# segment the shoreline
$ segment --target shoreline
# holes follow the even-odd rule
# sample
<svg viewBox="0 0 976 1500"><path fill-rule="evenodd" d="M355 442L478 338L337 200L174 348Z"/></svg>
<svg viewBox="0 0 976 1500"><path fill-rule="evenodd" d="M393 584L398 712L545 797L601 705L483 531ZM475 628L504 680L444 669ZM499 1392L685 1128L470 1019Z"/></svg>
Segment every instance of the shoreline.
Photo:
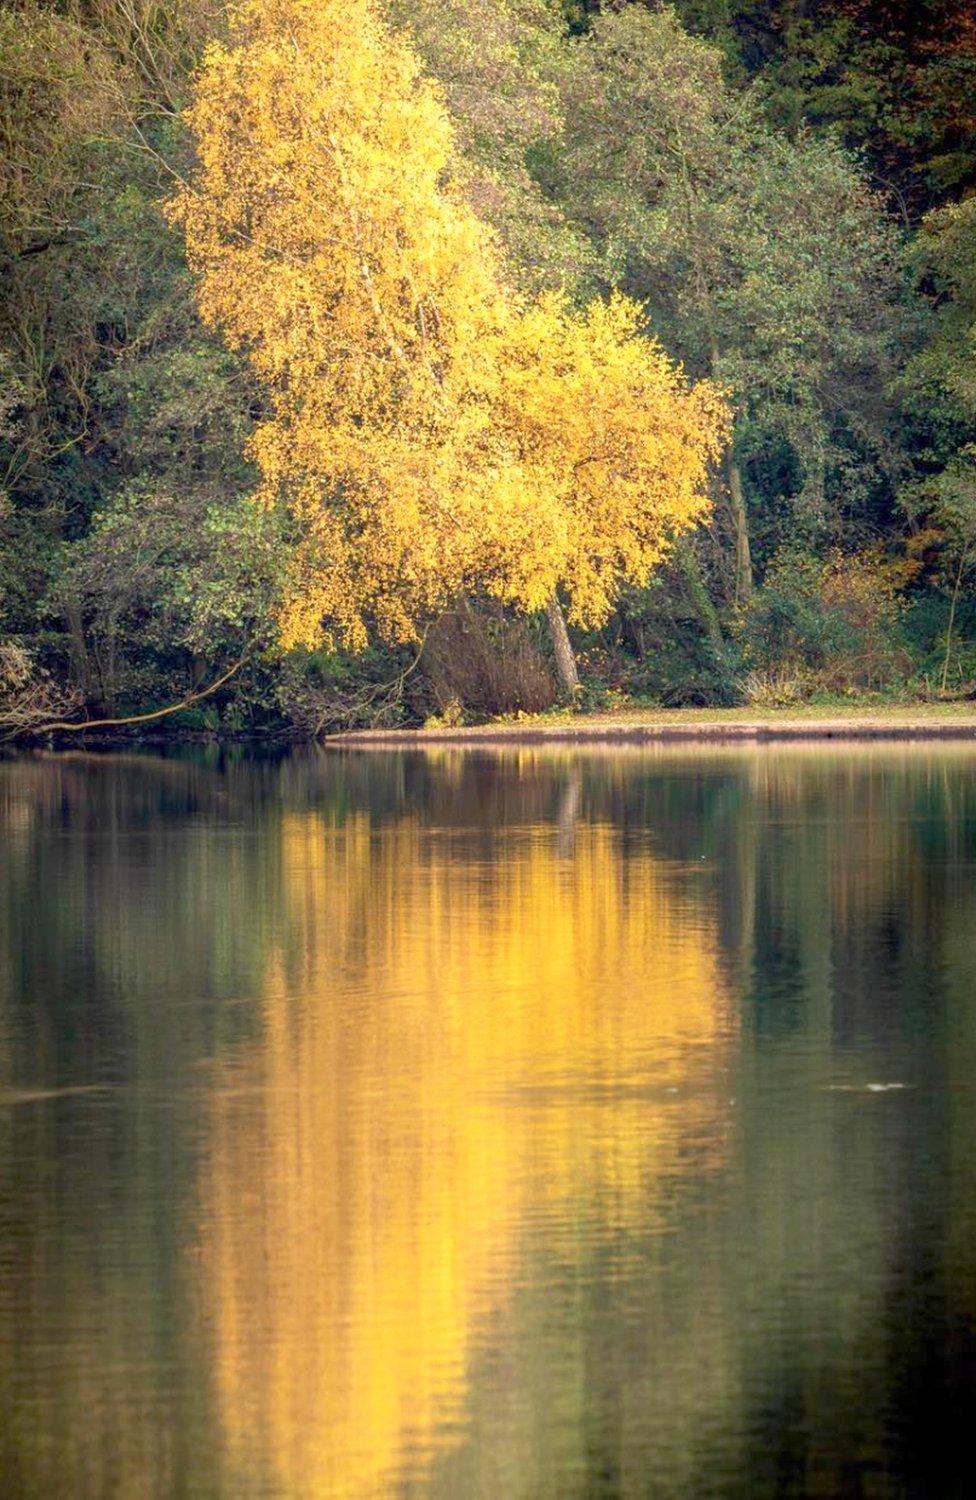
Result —
<svg viewBox="0 0 976 1500"><path fill-rule="evenodd" d="M900 742L935 740L976 741L976 710L968 708L957 714L942 712L889 715L854 712L848 717L834 713L820 716L747 717L653 718L628 720L587 718L546 721L506 722L476 726L361 730L340 731L318 741L326 749L388 749L451 745L458 746L569 744L655 744L682 743L759 744L777 742L891 741Z"/></svg>
<svg viewBox="0 0 976 1500"><path fill-rule="evenodd" d="M272 754L307 745L328 749L420 749L438 746L511 748L546 745L632 746L711 744L717 746L741 746L777 743L904 743L976 741L976 702L893 705L885 708L853 704L812 708L768 709L637 709L505 719L474 725L339 730L316 739L283 729L261 734L186 731L175 727L166 732L123 734L98 731L73 737L26 735L0 744L0 759L28 751L60 755L131 749L171 750L177 748L260 750Z"/></svg>

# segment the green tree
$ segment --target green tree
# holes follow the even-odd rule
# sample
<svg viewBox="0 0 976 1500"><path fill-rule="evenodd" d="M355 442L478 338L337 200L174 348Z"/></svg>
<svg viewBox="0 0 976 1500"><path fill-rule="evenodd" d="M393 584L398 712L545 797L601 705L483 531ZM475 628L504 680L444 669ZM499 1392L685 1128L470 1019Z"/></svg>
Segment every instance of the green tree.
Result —
<svg viewBox="0 0 976 1500"><path fill-rule="evenodd" d="M495 229L506 250L505 271L518 286L532 293L544 288L569 290L581 296L594 291L593 247L578 225L570 224L560 205L544 192L537 173L538 163L559 150L565 122L558 80L569 59L563 17L551 0L432 0L420 6L413 0L393 0L385 7L393 25L408 36L426 71L438 81L454 130L456 156L463 164L467 199L478 215Z"/></svg>
<svg viewBox="0 0 976 1500"><path fill-rule="evenodd" d="M972 105L976 67L976 18L969 0L674 0L683 23L722 47L730 79L760 78L772 121L793 134L807 126L828 134L867 159L874 185L889 197L894 211L915 224L930 207L971 187L976 179L976 114Z"/></svg>
<svg viewBox="0 0 976 1500"><path fill-rule="evenodd" d="M262 637L258 619L270 593L271 521L260 539L241 520L240 501L254 480L240 455L256 404L242 367L198 323L179 235L165 224L159 203L188 157L179 111L190 68L219 19L219 7L182 0L161 7L137 4L14 5L0 11L0 127L6 148L0 166L0 270L4 283L0 336L7 390L16 396L0 445L6 511L0 535L0 633L77 686L83 701L97 712L180 696ZM254 575L253 599L245 606L240 589ZM222 605L214 603L222 580L228 591Z"/></svg>
<svg viewBox="0 0 976 1500"><path fill-rule="evenodd" d="M549 187L592 238L607 285L619 285L646 304L651 328L693 374L707 374L731 390L737 426L723 486L734 560L732 597L744 603L753 584L753 529L761 529L766 554L798 526L811 537L836 538L851 510L850 472L860 464L869 471L884 460L887 408L884 400L898 280L897 242L880 202L840 147L802 134L795 139L769 127L759 93L728 86L718 48L683 31L673 12L631 7L595 18L586 35L573 43L574 63L563 76L566 146L553 171Z"/></svg>
<svg viewBox="0 0 976 1500"><path fill-rule="evenodd" d="M927 216L912 249L912 260L930 304L930 318L925 326L926 338L907 366L902 383L918 417L920 438L912 454L914 476L902 487L901 500L913 527L933 526L940 540L939 578L950 599L940 684L947 687L961 593L976 567L976 199L944 207Z"/></svg>

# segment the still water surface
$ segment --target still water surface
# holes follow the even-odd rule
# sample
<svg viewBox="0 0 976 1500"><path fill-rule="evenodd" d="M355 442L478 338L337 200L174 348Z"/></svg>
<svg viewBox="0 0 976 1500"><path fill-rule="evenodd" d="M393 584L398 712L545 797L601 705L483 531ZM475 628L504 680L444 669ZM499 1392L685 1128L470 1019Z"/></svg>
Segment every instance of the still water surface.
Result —
<svg viewBox="0 0 976 1500"><path fill-rule="evenodd" d="M880 747L303 754L276 761L242 757L43 756L0 761L0 1495L43 1500L162 1497L456 1497L460 1500L858 1496L936 1500L976 1494L971 1451L976 1424L976 749Z"/></svg>

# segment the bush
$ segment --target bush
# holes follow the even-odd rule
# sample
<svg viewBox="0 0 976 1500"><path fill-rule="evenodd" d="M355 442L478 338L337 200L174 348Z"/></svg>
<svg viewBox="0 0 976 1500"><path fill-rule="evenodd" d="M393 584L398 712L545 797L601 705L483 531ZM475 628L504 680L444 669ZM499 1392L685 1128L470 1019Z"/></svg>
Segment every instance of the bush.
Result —
<svg viewBox="0 0 976 1500"><path fill-rule="evenodd" d="M913 663L902 629L904 602L902 591L911 574L912 564L886 558L878 548L851 555L833 553L824 560L796 552L781 553L773 559L762 588L756 592L739 626L739 642L746 670L745 690L750 703L779 703L797 701L819 694L882 690L911 673Z"/></svg>
<svg viewBox="0 0 976 1500"><path fill-rule="evenodd" d="M905 615L905 632L922 676L934 685L940 682L945 658L950 605L950 599L941 590L927 589L913 598ZM950 691L957 692L960 688L971 693L976 683L976 597L963 595L958 602L948 676Z"/></svg>
<svg viewBox="0 0 976 1500"><path fill-rule="evenodd" d="M537 713L552 707L557 698L555 683L528 621L511 618L498 606L488 603L463 604L441 616L429 629L420 666L437 715L442 717L449 710L480 718L520 712Z"/></svg>
<svg viewBox="0 0 976 1500"><path fill-rule="evenodd" d="M276 702L286 720L301 734L313 738L328 731L356 728L393 727L423 718L424 708L413 705L410 692L417 663L417 647L398 650L373 646L355 656L345 652L312 651L300 647L287 653L278 664L275 687Z"/></svg>
<svg viewBox="0 0 976 1500"><path fill-rule="evenodd" d="M722 638L716 611L710 626L700 599L708 599L706 585L695 576L696 590L689 589L688 571L666 563L645 588L626 591L614 620L604 633L602 678L607 686L622 690L630 699L670 707L726 707L741 702L740 665L736 642ZM581 659L581 669L591 670L591 661ZM595 662L598 653L586 653Z"/></svg>
<svg viewBox="0 0 976 1500"><path fill-rule="evenodd" d="M51 720L60 719L75 712L80 704L80 694L74 689L61 687L42 669L37 666L29 652L21 644L9 639L0 639L0 736L12 736L35 731Z"/></svg>

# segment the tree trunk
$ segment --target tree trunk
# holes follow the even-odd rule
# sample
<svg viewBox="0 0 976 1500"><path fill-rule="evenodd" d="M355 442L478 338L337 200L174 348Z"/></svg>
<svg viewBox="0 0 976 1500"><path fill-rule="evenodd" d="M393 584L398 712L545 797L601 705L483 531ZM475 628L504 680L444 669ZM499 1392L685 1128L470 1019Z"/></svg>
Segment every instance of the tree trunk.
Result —
<svg viewBox="0 0 976 1500"><path fill-rule="evenodd" d="M724 462L727 504L732 524L735 553L734 562L734 588L733 601L736 607L748 603L753 587L753 579L747 515L744 498L741 471L734 455L733 449L730 445L726 450ZM711 376L719 385L723 384L719 347L713 329L710 329ZM733 412L736 422L739 414Z"/></svg>
<svg viewBox="0 0 976 1500"><path fill-rule="evenodd" d="M730 515L732 520L735 546L735 577L734 602L736 606L745 605L750 599L753 587L753 578L747 514L745 506L740 468L730 453L726 460L726 472Z"/></svg>
<svg viewBox="0 0 976 1500"><path fill-rule="evenodd" d="M946 647L941 682L941 692L946 693L951 654L951 650L957 604L969 547L965 547L960 558L956 581L952 596L947 632Z"/></svg>
<svg viewBox="0 0 976 1500"><path fill-rule="evenodd" d="M570 699L574 699L579 692L580 684L576 664L565 621L557 596L553 593L546 605L546 614L554 650L558 680L563 693Z"/></svg>
<svg viewBox="0 0 976 1500"><path fill-rule="evenodd" d="M92 687L90 661L86 643L81 607L72 600L65 607L65 619L69 635L70 655L74 678L85 700L90 700Z"/></svg>
<svg viewBox="0 0 976 1500"><path fill-rule="evenodd" d="M717 653L724 653L725 642L717 612L702 578L697 556L687 538L680 538L676 544L674 555L677 568L684 580L689 597L712 644Z"/></svg>

